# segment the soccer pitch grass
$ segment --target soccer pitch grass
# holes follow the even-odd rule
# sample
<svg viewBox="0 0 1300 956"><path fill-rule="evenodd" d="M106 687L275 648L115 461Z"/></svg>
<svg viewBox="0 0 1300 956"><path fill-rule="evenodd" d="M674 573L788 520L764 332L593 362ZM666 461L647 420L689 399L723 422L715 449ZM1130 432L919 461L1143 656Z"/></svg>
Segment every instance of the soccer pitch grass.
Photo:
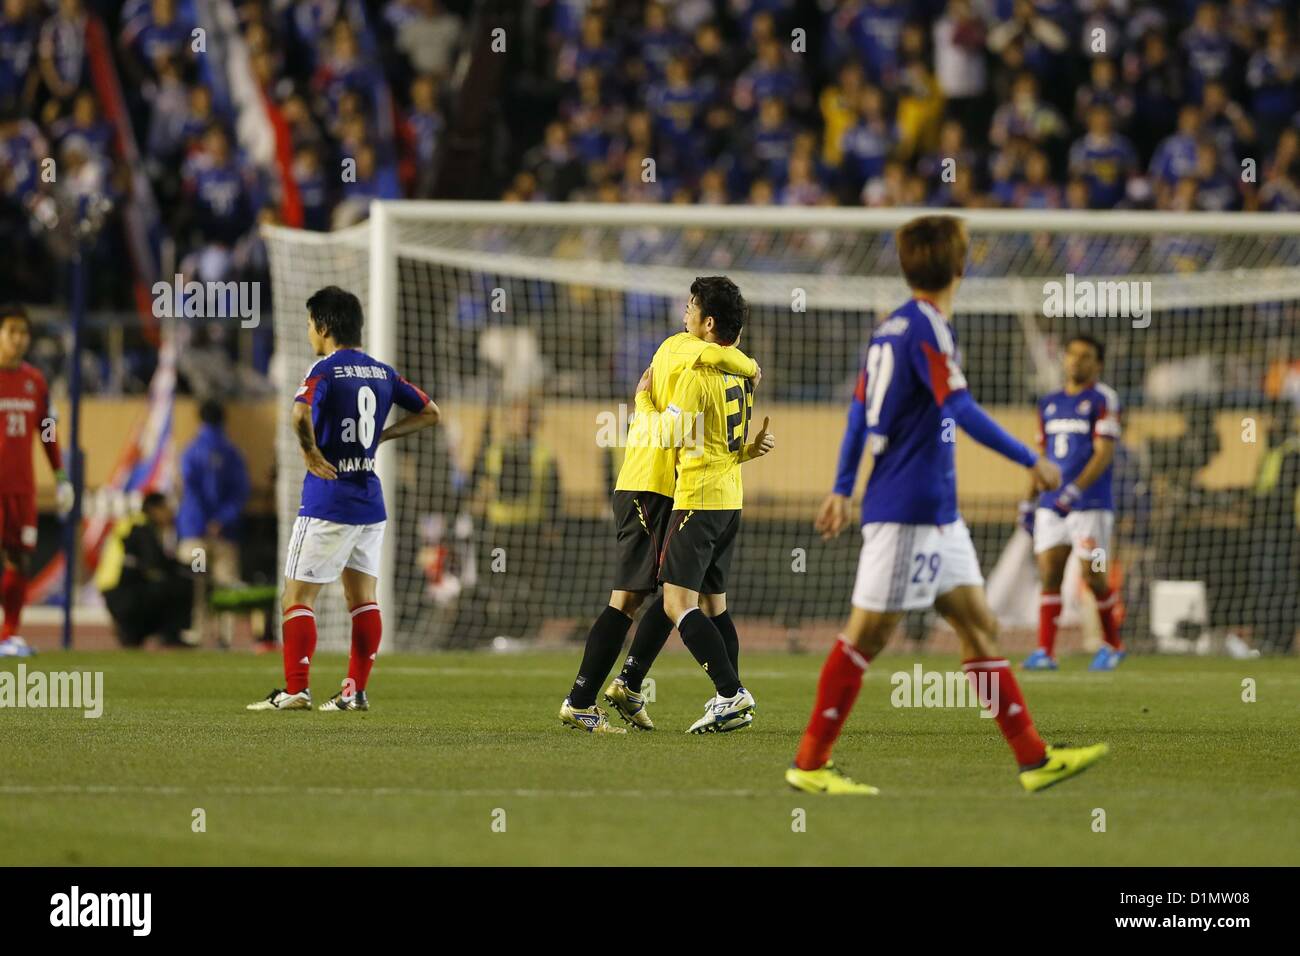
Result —
<svg viewBox="0 0 1300 956"><path fill-rule="evenodd" d="M1023 793L996 725L970 709L907 709L891 707L891 673L911 670L917 658L891 654L873 665L835 756L847 772L882 789L877 798L824 798L790 791L781 780L810 707L821 655L742 654L742 672L760 705L752 728L734 734L697 737L682 732L700 713L712 687L686 655L667 655L656 670L655 732L595 737L562 728L555 716L578 663L578 649L570 654L383 656L371 681L372 710L367 713L253 713L243 709L279 681L279 658L216 653L46 655L26 661L28 669L104 671L104 716L87 720L79 710L0 709L0 860L8 864L181 865L488 864L796 864L1297 865L1300 861L1300 660L1131 658L1114 674L1088 674L1085 658L1067 658L1060 672L1020 678L1040 731L1048 742L1110 742L1111 756L1082 776L1037 795ZM344 657L324 654L312 665L318 704L345 674ZM920 658L926 669L951 670L954 658ZM1243 678L1255 679L1257 702L1243 703ZM205 811L206 833L192 830L195 808ZM1105 812L1105 832L1094 832L1097 809Z"/></svg>

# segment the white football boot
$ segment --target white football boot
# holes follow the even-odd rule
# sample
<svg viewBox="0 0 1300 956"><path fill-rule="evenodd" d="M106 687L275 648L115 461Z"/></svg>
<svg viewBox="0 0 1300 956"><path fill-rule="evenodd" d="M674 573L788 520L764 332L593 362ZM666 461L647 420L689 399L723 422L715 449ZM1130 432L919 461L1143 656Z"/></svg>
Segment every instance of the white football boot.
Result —
<svg viewBox="0 0 1300 956"><path fill-rule="evenodd" d="M732 718L717 728L717 732L724 733L743 729L752 725L754 718L753 712L749 712L739 717Z"/></svg>
<svg viewBox="0 0 1300 956"><path fill-rule="evenodd" d="M722 732L739 729L749 724L742 719L754 710L756 703L752 695L742 686L734 696L729 698L714 697L706 705L704 715L689 727L688 733L695 734Z"/></svg>
<svg viewBox="0 0 1300 956"><path fill-rule="evenodd" d="M310 689L305 689L297 694L289 694L285 689L277 689L270 692L264 699L246 706L247 710L253 711L290 710L312 710L312 703Z"/></svg>
<svg viewBox="0 0 1300 956"><path fill-rule="evenodd" d="M345 696L341 690L323 704L319 706L318 710L325 712L352 711L365 711L369 709L368 699L365 691L358 691L352 696Z"/></svg>
<svg viewBox="0 0 1300 956"><path fill-rule="evenodd" d="M36 652L23 638L18 635L14 635L0 642L0 657L28 657L35 656Z"/></svg>

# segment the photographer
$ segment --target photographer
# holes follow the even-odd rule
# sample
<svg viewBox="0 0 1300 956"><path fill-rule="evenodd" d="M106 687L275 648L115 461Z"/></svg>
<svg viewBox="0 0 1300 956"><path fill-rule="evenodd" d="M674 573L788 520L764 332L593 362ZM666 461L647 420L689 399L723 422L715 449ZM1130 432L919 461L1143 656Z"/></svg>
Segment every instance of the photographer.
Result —
<svg viewBox="0 0 1300 956"><path fill-rule="evenodd" d="M187 566L175 560L170 542L174 540L174 515L166 496L156 491L145 495L141 512L118 521L105 545L96 573L95 582L104 597L122 646L138 649L149 635L158 634L165 645L184 646L180 633L190 627L193 599L193 583Z"/></svg>

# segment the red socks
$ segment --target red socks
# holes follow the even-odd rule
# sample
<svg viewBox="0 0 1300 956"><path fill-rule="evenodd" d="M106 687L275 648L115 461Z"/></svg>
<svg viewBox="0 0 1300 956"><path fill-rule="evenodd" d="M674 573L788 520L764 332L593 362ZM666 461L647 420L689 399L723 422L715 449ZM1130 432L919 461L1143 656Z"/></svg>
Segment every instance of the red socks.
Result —
<svg viewBox="0 0 1300 956"><path fill-rule="evenodd" d="M849 645L841 634L827 657L820 674L813 711L798 748L794 764L805 771L819 769L828 762L832 748L859 692L864 674L870 659Z"/></svg>
<svg viewBox="0 0 1300 956"><path fill-rule="evenodd" d="M287 694L299 693L307 688L311 657L314 653L317 641L316 620L312 609L304 605L294 605L283 612L282 628L284 668Z"/></svg>
<svg viewBox="0 0 1300 956"><path fill-rule="evenodd" d="M1062 606L1062 599L1059 591L1055 592L1043 591L1040 596L1038 640L1039 648L1050 656L1054 656L1054 647L1057 634L1058 620Z"/></svg>
<svg viewBox="0 0 1300 956"><path fill-rule="evenodd" d="M312 609L304 605L295 605L284 611L282 627L284 667L287 693L298 693L307 688L309 680L310 661L317 644L316 618ZM365 689L382 636L382 623L378 604L371 602L352 609L352 642L346 688L348 696Z"/></svg>
<svg viewBox="0 0 1300 956"><path fill-rule="evenodd" d="M1038 646L1050 656L1054 656L1054 647L1057 634L1057 624L1062 605L1061 593L1044 591L1040 596ZM1119 626L1116 619L1118 600L1118 591L1110 589L1103 595L1097 597L1097 608L1105 642L1116 650L1123 650L1123 643L1119 635Z"/></svg>
<svg viewBox="0 0 1300 956"><path fill-rule="evenodd" d="M6 639L18 633L19 621L26 598L27 578L14 567L4 569L3 576L0 580L0 604L3 608L3 626L0 630L0 639Z"/></svg>
<svg viewBox="0 0 1300 956"><path fill-rule="evenodd" d="M351 610L352 623L351 646L348 673L348 685L351 689L350 696L359 691L364 691L381 641L382 631L382 624L379 606L375 603L366 603Z"/></svg>
<svg viewBox="0 0 1300 956"><path fill-rule="evenodd" d="M870 659L852 647L841 635L830 652L821 671L813 711L796 753L795 766L805 770L817 770L828 762L831 750L854 703ZM985 708L993 710L999 727L1021 766L1036 765L1046 757L1045 746L1034 726L1021 691L1006 659L972 659L963 663L963 669Z"/></svg>
<svg viewBox="0 0 1300 956"><path fill-rule="evenodd" d="M1117 651L1123 650L1123 643L1119 635L1119 627L1115 618L1118 604L1118 592L1111 588L1105 595L1097 598L1097 608L1103 632L1104 641Z"/></svg>
<svg viewBox="0 0 1300 956"><path fill-rule="evenodd" d="M1012 749L1019 764L1023 767L1039 763L1045 758L1045 746L1034 726L1018 684L1006 659L973 659L963 662L963 669L985 708L994 710L995 718L1004 737Z"/></svg>

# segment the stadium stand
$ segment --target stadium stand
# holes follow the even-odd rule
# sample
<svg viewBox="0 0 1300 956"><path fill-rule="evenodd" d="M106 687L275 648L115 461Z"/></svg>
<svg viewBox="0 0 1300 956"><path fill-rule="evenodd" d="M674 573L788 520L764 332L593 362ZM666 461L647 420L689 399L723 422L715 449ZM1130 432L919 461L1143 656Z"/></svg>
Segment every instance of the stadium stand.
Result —
<svg viewBox="0 0 1300 956"><path fill-rule="evenodd" d="M101 264L130 257L139 283L169 240L185 273L214 278L255 276L263 266L255 225L270 221L326 230L358 220L371 197L574 199L942 207L1236 209L1300 209L1296 17L1282 2L1158 3L1129 0L846 0L690 0L678 3L559 0L532 3L328 0L126 0L6 0L0 19L0 154L6 166L0 227L21 299L50 302L57 286L43 280L53 260L30 220L42 221L42 198L58 189L40 177L40 162L51 155L72 165L78 195L102 193L120 208L94 255ZM123 270L96 269L93 305L130 308L139 294ZM347 182L332 174L346 161L356 165ZM491 29L504 29L504 52L491 44ZM943 176L944 159L957 159L954 176ZM131 210L151 192L143 218ZM641 167L654 159L651 182Z"/></svg>

